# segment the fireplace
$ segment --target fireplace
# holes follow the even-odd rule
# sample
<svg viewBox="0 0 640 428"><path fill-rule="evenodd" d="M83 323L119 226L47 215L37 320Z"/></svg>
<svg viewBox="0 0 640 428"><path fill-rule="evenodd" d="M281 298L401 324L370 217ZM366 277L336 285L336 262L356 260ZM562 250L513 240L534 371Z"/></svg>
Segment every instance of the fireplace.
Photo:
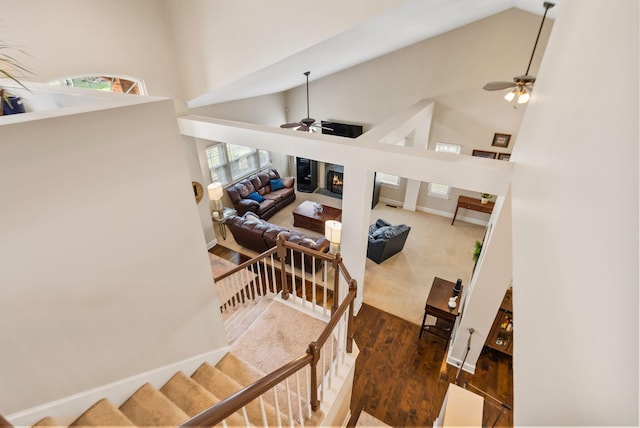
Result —
<svg viewBox="0 0 640 428"><path fill-rule="evenodd" d="M331 192L342 195L343 191L343 172L331 170L328 170L327 175L326 188Z"/></svg>

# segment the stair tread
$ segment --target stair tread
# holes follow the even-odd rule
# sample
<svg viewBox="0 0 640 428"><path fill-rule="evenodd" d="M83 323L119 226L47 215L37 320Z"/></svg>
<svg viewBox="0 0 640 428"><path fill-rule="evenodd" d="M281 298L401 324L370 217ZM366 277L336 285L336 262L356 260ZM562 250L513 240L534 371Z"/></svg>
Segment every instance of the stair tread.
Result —
<svg viewBox="0 0 640 428"><path fill-rule="evenodd" d="M34 427L46 427L55 426L59 426L61 425L57 423L50 417L48 416L41 419L33 425L31 426Z"/></svg>
<svg viewBox="0 0 640 428"><path fill-rule="evenodd" d="M135 426L135 424L121 411L107 399L103 398L94 404L81 415L76 420L72 422L70 426Z"/></svg>
<svg viewBox="0 0 640 428"><path fill-rule="evenodd" d="M246 386L264 377L266 374L259 369L234 354L230 352L221 359L216 366L239 383ZM281 384L276 386L276 390L278 398L278 407L283 414L288 415L288 408L286 388ZM291 391L292 399L292 414L295 421L299 420L299 409L295 401L298 396L295 392ZM265 401L275 407L275 399L272 391L264 395Z"/></svg>
<svg viewBox="0 0 640 428"><path fill-rule="evenodd" d="M255 302L250 303L246 306L242 306L236 309L232 315L224 322L225 329L229 342L232 343L238 338L259 318L271 301L267 298L263 298Z"/></svg>
<svg viewBox="0 0 640 428"><path fill-rule="evenodd" d="M166 383L160 389L161 392L191 417L196 415L222 400L216 396L183 372L179 371ZM226 418L226 423L230 426L240 426L244 425L244 418L238 414L234 414Z"/></svg>
<svg viewBox="0 0 640 428"><path fill-rule="evenodd" d="M243 388L243 386L224 372L211 364L205 362L190 376L197 382L212 393L217 396L226 398ZM255 400L246 406L247 414L250 422L257 426L263 425L262 414L258 400ZM275 408L263 399L265 412L269 426L277 425L277 418ZM285 414L281 414L282 422L283 425L288 425L288 419Z"/></svg>
<svg viewBox="0 0 640 428"><path fill-rule="evenodd" d="M137 425L142 426L161 426L178 425L190 417L168 398L163 394L148 383L146 383L140 388L120 406L120 410L132 421Z"/></svg>

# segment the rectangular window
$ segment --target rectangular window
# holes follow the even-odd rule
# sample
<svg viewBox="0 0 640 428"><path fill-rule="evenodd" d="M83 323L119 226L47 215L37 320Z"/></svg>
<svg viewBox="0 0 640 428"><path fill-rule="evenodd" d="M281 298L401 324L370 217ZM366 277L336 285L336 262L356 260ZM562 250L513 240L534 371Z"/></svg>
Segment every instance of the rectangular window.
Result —
<svg viewBox="0 0 640 428"><path fill-rule="evenodd" d="M400 178L399 176L376 172L377 177L380 181L381 183L390 185L397 186L400 184Z"/></svg>
<svg viewBox="0 0 640 428"><path fill-rule="evenodd" d="M269 151L259 150L249 147L231 144L221 143L205 148L205 152L212 182L218 181L225 185L249 175L271 164L271 157Z"/></svg>
<svg viewBox="0 0 640 428"><path fill-rule="evenodd" d="M436 183L429 183L428 188L428 194L434 196L445 198L449 199L451 191L450 186ZM443 152L455 154L460 154L461 146L456 144L442 143L436 143L435 151L439 152Z"/></svg>

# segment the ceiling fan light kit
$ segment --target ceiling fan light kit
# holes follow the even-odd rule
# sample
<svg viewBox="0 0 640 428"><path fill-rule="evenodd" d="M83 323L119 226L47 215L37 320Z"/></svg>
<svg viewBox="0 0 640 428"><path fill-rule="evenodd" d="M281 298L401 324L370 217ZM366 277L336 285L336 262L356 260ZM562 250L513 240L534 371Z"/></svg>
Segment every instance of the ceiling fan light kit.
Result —
<svg viewBox="0 0 640 428"><path fill-rule="evenodd" d="M545 10L532 51L526 71L523 75L517 76L513 78L513 82L490 82L484 85L483 90L492 91L508 89L513 89L505 95L504 99L511 103L515 99L518 104L523 104L528 102L530 98L530 94L536 79L534 76L528 74L530 69L542 29L549 9L555 6L555 4L550 2L544 2L543 5Z"/></svg>
<svg viewBox="0 0 640 428"><path fill-rule="evenodd" d="M315 124L316 120L310 117L309 110L309 79L310 71L304 72L304 74L306 77L306 90L307 112L307 117L303 119L298 122L283 124L279 126L282 128L294 128L298 131L309 132L316 132L317 129L325 129L331 131L333 130L329 128L324 127L320 124Z"/></svg>

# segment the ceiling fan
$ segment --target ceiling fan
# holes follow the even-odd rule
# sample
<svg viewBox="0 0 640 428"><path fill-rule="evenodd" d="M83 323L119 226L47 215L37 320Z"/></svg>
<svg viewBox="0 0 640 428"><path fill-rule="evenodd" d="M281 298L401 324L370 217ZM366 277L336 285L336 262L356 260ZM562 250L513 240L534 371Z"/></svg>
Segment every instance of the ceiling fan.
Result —
<svg viewBox="0 0 640 428"><path fill-rule="evenodd" d="M280 127L283 128L294 128L299 131L308 132L316 132L317 129L325 129L331 131L333 130L330 128L324 127L320 124L316 124L314 119L310 117L309 112L309 79L310 71L304 72L304 74L306 77L307 109L307 117L299 121L300 122L282 124Z"/></svg>
<svg viewBox="0 0 640 428"><path fill-rule="evenodd" d="M483 88L484 90L493 91L513 88L513 90L505 95L505 99L511 103L517 95L517 103L522 104L528 102L533 85L536 79L535 76L529 75L529 72L541 32L548 10L556 5L550 2L544 2L545 11L540 26L534 45L532 53L525 74L513 78L513 82L498 81L485 84Z"/></svg>

